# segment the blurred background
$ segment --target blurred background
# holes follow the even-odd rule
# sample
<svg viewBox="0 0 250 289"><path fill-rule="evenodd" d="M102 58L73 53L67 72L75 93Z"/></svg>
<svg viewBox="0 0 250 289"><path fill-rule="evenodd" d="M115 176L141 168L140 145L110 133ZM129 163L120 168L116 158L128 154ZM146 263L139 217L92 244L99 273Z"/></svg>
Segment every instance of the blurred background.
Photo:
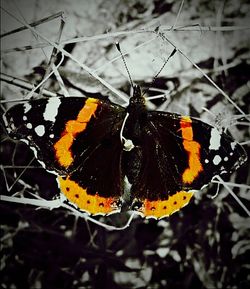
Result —
<svg viewBox="0 0 250 289"><path fill-rule="evenodd" d="M249 114L250 44L249 29L250 1L224 1L120 0L68 1L2 0L1 5L1 115L18 100L31 97L30 91L50 74L53 63L57 69L34 93L32 97L79 95L105 97L118 104L125 105L125 100L99 82L84 69L82 63L128 98L131 89L127 73L115 43L119 42L133 81L142 86L149 96L163 96L148 103L149 109L174 112L191 115L220 128L227 127L227 131L234 139L243 144L249 156L249 124L242 112ZM172 288L249 288L250 284L250 230L249 217L222 184L216 197L217 185L211 184L201 192L197 192L193 201L180 211L160 221L143 219L139 216L134 217L127 229L110 231L64 208L50 210L42 207L3 201L0 202L1 235L1 288ZM44 201L55 199L60 194L54 176L45 171L34 158L33 152L23 143L9 139L1 120L1 195L33 199ZM249 208L249 162L225 180L245 205ZM100 222L120 228L129 220L130 211L106 217L92 217ZM74 59L57 52L48 40L59 43ZM170 59L156 80L152 81L175 47L179 50ZM217 84L240 109L235 108L204 74ZM42 37L26 28L25 23L31 24Z"/></svg>

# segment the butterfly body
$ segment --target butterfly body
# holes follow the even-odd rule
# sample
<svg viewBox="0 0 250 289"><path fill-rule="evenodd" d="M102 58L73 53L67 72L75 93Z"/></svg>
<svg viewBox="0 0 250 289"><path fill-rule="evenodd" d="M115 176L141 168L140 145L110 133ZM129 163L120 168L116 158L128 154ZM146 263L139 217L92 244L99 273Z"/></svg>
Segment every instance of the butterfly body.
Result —
<svg viewBox="0 0 250 289"><path fill-rule="evenodd" d="M74 97L44 99L34 100L24 104L16 105L6 112L4 119L10 136L24 141L36 151L37 158L47 170L55 173L58 177L58 183L63 194L80 209L93 214L108 214L120 211L124 201L124 180L127 180L130 190L127 206L147 217L161 218L169 215L188 204L194 192L210 182L214 176L229 173L246 161L246 154L244 149L227 135L220 132L215 128L197 119L168 112L148 111L145 106L145 102L139 87L134 87L134 93L130 100L129 105L125 108L107 101L90 98ZM131 146L124 146L127 140Z"/></svg>

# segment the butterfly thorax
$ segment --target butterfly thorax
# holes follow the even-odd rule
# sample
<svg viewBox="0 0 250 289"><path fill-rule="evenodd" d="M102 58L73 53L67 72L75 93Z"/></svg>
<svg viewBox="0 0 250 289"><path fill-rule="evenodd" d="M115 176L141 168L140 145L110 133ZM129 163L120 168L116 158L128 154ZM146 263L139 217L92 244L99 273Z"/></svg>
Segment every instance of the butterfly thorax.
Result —
<svg viewBox="0 0 250 289"><path fill-rule="evenodd" d="M133 138L135 141L141 138L141 135L145 126L147 117L147 112L145 104L145 99L142 95L141 90L139 86L135 85L133 88L134 90L133 95L130 99L129 104L126 110L129 115L126 121L124 134L125 132L125 137L128 137L129 139Z"/></svg>

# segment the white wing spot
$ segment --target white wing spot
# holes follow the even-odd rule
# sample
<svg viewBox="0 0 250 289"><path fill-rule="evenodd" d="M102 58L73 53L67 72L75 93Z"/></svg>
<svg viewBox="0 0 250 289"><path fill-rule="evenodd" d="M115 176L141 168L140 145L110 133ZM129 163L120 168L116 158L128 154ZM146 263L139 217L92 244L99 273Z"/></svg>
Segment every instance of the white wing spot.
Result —
<svg viewBox="0 0 250 289"><path fill-rule="evenodd" d="M226 156L224 159L224 161L228 161L228 157Z"/></svg>
<svg viewBox="0 0 250 289"><path fill-rule="evenodd" d="M216 155L213 160L214 165L218 165L221 161L222 160L220 156L218 155Z"/></svg>
<svg viewBox="0 0 250 289"><path fill-rule="evenodd" d="M60 106L61 102L60 98L57 97L53 97L49 99L46 105L45 112L44 110L43 117L44 115L44 120L48 121L55 122L55 119L57 115L59 106Z"/></svg>
<svg viewBox="0 0 250 289"><path fill-rule="evenodd" d="M28 129L32 129L32 124L31 123L27 123L26 126Z"/></svg>
<svg viewBox="0 0 250 289"><path fill-rule="evenodd" d="M207 159L205 159L205 163L209 163L209 160Z"/></svg>
<svg viewBox="0 0 250 289"><path fill-rule="evenodd" d="M11 125L10 126L11 130L10 131L12 130L13 132L16 128L13 122L9 124Z"/></svg>
<svg viewBox="0 0 250 289"><path fill-rule="evenodd" d="M54 138L54 134L50 134L49 136L50 138Z"/></svg>
<svg viewBox="0 0 250 289"><path fill-rule="evenodd" d="M221 140L221 135L217 129L216 128L212 128L211 133L210 140L210 144L209 149L214 150L218 150L220 148Z"/></svg>
<svg viewBox="0 0 250 289"><path fill-rule="evenodd" d="M29 103L25 103L24 106L24 113L26 114L32 107Z"/></svg>
<svg viewBox="0 0 250 289"><path fill-rule="evenodd" d="M41 137L45 134L45 127L42 125L37 125L39 126L35 127L35 129L34 129L37 135Z"/></svg>
<svg viewBox="0 0 250 289"><path fill-rule="evenodd" d="M23 118L24 122L25 121L27 120L27 116L24 115Z"/></svg>
<svg viewBox="0 0 250 289"><path fill-rule="evenodd" d="M234 150L236 146L237 143L235 142L231 142L231 146L232 150Z"/></svg>

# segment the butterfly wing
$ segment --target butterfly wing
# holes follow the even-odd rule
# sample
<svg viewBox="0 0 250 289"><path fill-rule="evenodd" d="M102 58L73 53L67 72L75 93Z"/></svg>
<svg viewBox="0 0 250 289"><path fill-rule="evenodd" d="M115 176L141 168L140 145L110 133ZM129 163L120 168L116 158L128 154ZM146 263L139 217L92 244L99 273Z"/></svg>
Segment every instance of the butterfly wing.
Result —
<svg viewBox="0 0 250 289"><path fill-rule="evenodd" d="M93 214L104 213L102 214L110 213L118 209L119 199L123 192L121 167L120 163L120 159L122 148L119 135L125 113L124 109L118 105L114 105L108 102L91 98L71 97L66 98L55 98L34 100L23 104L16 105L6 112L4 119L10 136L20 139L28 144L34 150L39 161L47 170L54 172L58 175L58 182L62 191L70 201L76 204L80 208Z"/></svg>
<svg viewBox="0 0 250 289"><path fill-rule="evenodd" d="M160 218L171 214L187 204L190 200L194 190L198 190L211 181L214 176L229 173L246 160L246 154L243 148L224 133L220 133L217 129L196 119L175 114L156 112L149 112L139 122L139 128L133 132L127 129L127 138L131 138L135 146L133 150L124 154L125 172L131 185L131 192L138 201L134 203L133 209L141 211L146 216ZM132 135L138 135L133 139Z"/></svg>

